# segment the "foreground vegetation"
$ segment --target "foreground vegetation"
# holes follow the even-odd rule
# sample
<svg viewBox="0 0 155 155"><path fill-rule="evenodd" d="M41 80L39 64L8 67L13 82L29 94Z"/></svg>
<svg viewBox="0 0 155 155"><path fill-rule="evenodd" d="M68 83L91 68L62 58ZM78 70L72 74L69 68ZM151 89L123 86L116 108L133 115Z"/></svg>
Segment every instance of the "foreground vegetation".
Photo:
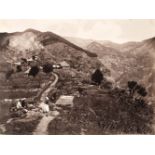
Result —
<svg viewBox="0 0 155 155"><path fill-rule="evenodd" d="M87 94L87 96L77 97L74 100L74 107L66 109L62 111L60 116L50 123L49 128L49 134L106 134L152 134L153 132L152 128L151 128L153 116L153 109L151 105L149 105L145 102L141 103L138 101L136 102L134 101L124 93L121 92L121 90L115 90L111 92L107 93L98 90L98 95Z"/></svg>
<svg viewBox="0 0 155 155"><path fill-rule="evenodd" d="M152 105L149 105L147 99L145 99L147 93L144 87L139 84L135 81L129 81L125 89L114 87L112 85L109 81L107 81L102 72L98 69L91 76L88 74L82 74L81 72L74 69L66 70L57 71L59 75L59 81L56 86L48 95L51 101L54 102L62 95L74 95L73 107L58 107L59 112L60 110L60 115L52 121L50 123L48 127L48 133L51 134L89 134L95 135L102 134L153 134L152 124L153 118L153 109ZM34 115L27 120L26 116L22 119L17 117L10 123L6 124L6 130L5 134L32 134L34 130L39 122L41 118L40 114L37 114L37 118L33 119ZM41 83L44 81L39 81L39 79L45 80L45 77L49 75L45 75L39 74L34 78L38 78L39 88ZM39 76L45 76L44 78L39 78ZM12 81L14 81L14 77L12 77Z"/></svg>
<svg viewBox="0 0 155 155"><path fill-rule="evenodd" d="M153 134L152 124L153 122L153 105L149 105L147 98L147 93L144 87L134 81L128 81L126 88L112 88L112 84L105 79L99 78L103 80L102 82L98 82L94 85L91 85L91 81L87 80L82 80L85 79L80 77L73 81L69 80L70 75L68 73L68 77L65 73L65 81L64 76L60 77L59 83L57 85L58 90L54 91L57 99L61 94L65 94L72 95L76 96L73 101L73 107L61 107L60 116L58 117L50 123L48 128L49 134L59 134L57 135L66 134L96 134L94 135L101 134ZM52 91L50 95L52 96Z"/></svg>

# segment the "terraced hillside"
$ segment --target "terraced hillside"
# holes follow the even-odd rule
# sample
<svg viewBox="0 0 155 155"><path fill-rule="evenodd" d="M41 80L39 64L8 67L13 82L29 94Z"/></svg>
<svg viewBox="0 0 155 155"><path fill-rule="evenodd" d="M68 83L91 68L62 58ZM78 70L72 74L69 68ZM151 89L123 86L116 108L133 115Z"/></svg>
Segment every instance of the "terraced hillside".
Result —
<svg viewBox="0 0 155 155"><path fill-rule="evenodd" d="M0 33L0 55L1 53L0 64L1 64L0 69L1 78L0 85L0 93L1 99L8 98L33 97L40 89L42 83L48 81L48 77L40 73L37 77L33 79L28 77L22 73L18 73L14 74L9 80L5 80L5 76L6 72L10 69L12 64L18 62L22 58L30 58L34 55L38 56L40 61L39 62L40 66L46 62L55 63L57 64L64 60L69 63L70 66L76 70L83 72L89 73L98 66L104 67L96 58L96 54L94 54L77 46L61 37L51 32L41 32L31 29L29 29L23 32L7 33Z"/></svg>
<svg viewBox="0 0 155 155"><path fill-rule="evenodd" d="M24 71L20 72L14 72L10 78L6 79L6 73L10 70L15 67L14 64L21 62L21 58L30 59L34 55L38 57L37 66L41 66L46 63L57 64L61 63L63 60L69 64L70 68L75 76L79 74L81 76L80 81L86 74L90 75L95 68L99 66L103 68L103 72L107 72L106 68L104 67L96 57L97 55L81 48L68 41L61 37L51 32L41 32L33 29L29 29L23 32L5 33L0 33L0 56L1 54L0 61L0 97L1 103L6 103L8 106L2 106L4 111L8 111L8 107L10 107L11 102L5 102L6 99L18 99L22 98L33 99L44 88L45 84L49 82L49 78L51 81L51 76L44 73L40 70L39 74L35 77L27 76ZM3 121L4 117L0 119Z"/></svg>
<svg viewBox="0 0 155 155"><path fill-rule="evenodd" d="M42 84L47 82L49 80L49 76L46 75L42 73L39 73L37 77L33 78L34 77L28 77L26 74L22 73L16 73L12 75L12 77L8 80L7 80L4 78L0 80L0 99L11 99L26 98L30 98L36 96L39 91L41 90Z"/></svg>

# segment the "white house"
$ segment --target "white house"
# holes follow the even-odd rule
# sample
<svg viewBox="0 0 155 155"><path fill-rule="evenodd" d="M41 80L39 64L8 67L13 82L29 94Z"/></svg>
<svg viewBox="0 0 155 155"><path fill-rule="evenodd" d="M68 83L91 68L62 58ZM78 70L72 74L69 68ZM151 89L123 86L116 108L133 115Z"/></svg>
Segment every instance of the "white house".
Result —
<svg viewBox="0 0 155 155"><path fill-rule="evenodd" d="M74 96L69 96L61 95L59 99L57 100L56 105L61 106L73 106L73 104Z"/></svg>
<svg viewBox="0 0 155 155"><path fill-rule="evenodd" d="M54 64L53 67L54 69L58 69L62 68L60 64Z"/></svg>
<svg viewBox="0 0 155 155"><path fill-rule="evenodd" d="M60 61L60 64L62 67L67 69L71 67L70 66L66 61L62 61L61 63Z"/></svg>

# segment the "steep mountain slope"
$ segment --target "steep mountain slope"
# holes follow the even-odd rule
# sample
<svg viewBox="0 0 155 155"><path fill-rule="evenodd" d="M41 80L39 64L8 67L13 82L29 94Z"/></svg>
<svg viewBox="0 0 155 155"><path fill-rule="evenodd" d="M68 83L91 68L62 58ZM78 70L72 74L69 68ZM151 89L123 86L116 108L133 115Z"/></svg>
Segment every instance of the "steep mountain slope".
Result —
<svg viewBox="0 0 155 155"><path fill-rule="evenodd" d="M20 99L20 94L22 94L22 97L28 97L29 95L26 91L30 92L29 90L33 88L33 83L36 83L35 90L35 94L40 88L41 84L47 80L45 76L41 74L34 80L29 79L24 73L15 73L9 81L5 81L5 73L14 66L14 63L21 61L21 58L30 58L34 55L37 55L39 58L39 63L42 64L49 62L54 64L58 64L65 60L69 64L75 75L80 75L82 80L87 75L89 77L93 70L100 66L103 68L103 73L106 69L97 58L95 54L83 49L61 37L51 32L41 32L33 29L29 29L23 32L7 33L0 33L0 55L1 53L0 62L0 87L5 89L0 89L0 93L2 97L7 98L12 98L11 94L16 91L16 96L17 92ZM24 93L20 93L20 89L23 89L24 85L26 89L25 89ZM3 91L8 91L8 93L5 97L6 92ZM33 93L29 96L34 96L34 91ZM25 86L29 86L28 90L27 87Z"/></svg>
<svg viewBox="0 0 155 155"><path fill-rule="evenodd" d="M90 43L94 41L93 39L85 39L73 37L65 37L66 39L76 45L85 49L87 49L87 47ZM98 41L97 40L97 42L98 42Z"/></svg>
<svg viewBox="0 0 155 155"><path fill-rule="evenodd" d="M122 68L120 71L120 66L124 67L124 65L122 61L124 59L124 55L119 51L116 49L109 47L107 47L101 44L102 43L93 42L87 46L87 49L97 54L98 55L98 59L109 69L110 69L111 73L111 76L115 79L117 79L122 72L124 72L125 68ZM116 71L118 71L117 75L116 72Z"/></svg>
<svg viewBox="0 0 155 155"><path fill-rule="evenodd" d="M119 85L125 85L128 80L135 80L140 82L145 85L150 93L150 95L153 95L154 85L153 79L154 75L154 63L155 55L154 57L155 47L155 38L150 38L152 39L145 40L141 42L130 42L122 44L117 44L110 42L106 42L102 44L96 43L92 43L88 45L87 49L95 53L99 56L100 61L109 69L110 69L111 73L112 76Z"/></svg>
<svg viewBox="0 0 155 155"><path fill-rule="evenodd" d="M8 61L11 62L19 60L22 57L30 57L35 54L40 56L43 60L43 55L45 59L50 59L54 61L60 60L59 61L65 60L71 63L71 57L76 59L75 60L78 66L80 62L76 60L83 59L89 59L89 62L92 58L92 61L95 60L97 61L96 57L97 55L81 48L76 45L57 35L51 32L40 32L35 30L29 29L23 32L7 33L1 33L0 36L0 51L1 55L0 62L4 62ZM94 62L91 64L94 65Z"/></svg>
<svg viewBox="0 0 155 155"><path fill-rule="evenodd" d="M87 49L89 45L93 43L93 42L97 44L97 43L104 46L106 49L106 47L114 49L121 52L129 51L142 45L144 43L140 42L136 42L132 41L123 43L117 43L107 40L101 40L89 39L85 39L73 37L65 37L67 40L73 43L78 46L83 47L81 48Z"/></svg>
<svg viewBox="0 0 155 155"><path fill-rule="evenodd" d="M118 50L111 47L107 47L101 44L102 43L95 42L91 42L93 43L90 43L87 47L88 50L95 51L95 53L99 56L97 57L101 57L105 55L118 55L120 52Z"/></svg>
<svg viewBox="0 0 155 155"><path fill-rule="evenodd" d="M129 41L131 42L122 43L118 44L120 43L116 43L109 41L102 41L102 45L104 45L106 47L110 47L118 50L119 51L124 52L129 51L142 45L142 42L137 42Z"/></svg>

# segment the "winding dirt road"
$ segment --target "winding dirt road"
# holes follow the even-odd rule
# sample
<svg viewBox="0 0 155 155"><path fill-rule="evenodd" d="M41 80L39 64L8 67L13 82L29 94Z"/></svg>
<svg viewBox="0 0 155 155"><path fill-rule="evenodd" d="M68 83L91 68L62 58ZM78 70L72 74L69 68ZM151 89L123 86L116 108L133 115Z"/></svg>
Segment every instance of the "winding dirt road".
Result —
<svg viewBox="0 0 155 155"><path fill-rule="evenodd" d="M40 121L40 122L33 133L33 135L48 135L48 126L50 122L56 118L59 114L59 112L57 111L51 111L48 116L44 115Z"/></svg>
<svg viewBox="0 0 155 155"><path fill-rule="evenodd" d="M54 82L51 83L51 80L49 86L43 91L45 92L42 92L40 99L40 101L44 101L45 99L45 97L47 97L49 93L55 86L58 81L58 75L56 73L52 73L52 74L55 78Z"/></svg>
<svg viewBox="0 0 155 155"><path fill-rule="evenodd" d="M59 115L59 112L57 111L51 111L48 115L44 115L40 121L40 122L37 126L34 132L33 131L33 135L44 135L48 134L47 130L48 126L49 123ZM52 73L52 74L55 78L54 82L50 81L50 83L46 89L41 93L39 101L40 105L44 100L45 102L45 97L47 97L49 93L55 86L58 80L58 75L56 73Z"/></svg>

